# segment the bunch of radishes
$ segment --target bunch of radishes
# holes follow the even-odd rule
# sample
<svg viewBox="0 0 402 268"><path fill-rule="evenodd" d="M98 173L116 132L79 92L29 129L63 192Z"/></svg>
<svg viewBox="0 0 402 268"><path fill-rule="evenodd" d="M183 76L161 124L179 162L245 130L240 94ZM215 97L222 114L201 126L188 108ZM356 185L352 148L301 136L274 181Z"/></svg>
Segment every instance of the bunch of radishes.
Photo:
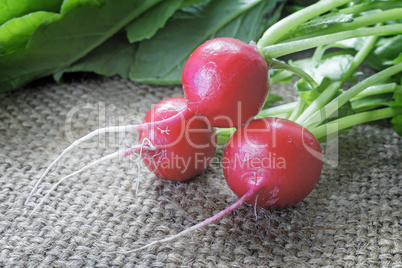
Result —
<svg viewBox="0 0 402 268"><path fill-rule="evenodd" d="M214 156L217 143L217 135L222 128L237 129L227 141L222 160L223 173L229 186L239 198L234 204L212 217L172 237L156 241L136 250L144 248L156 243L168 241L200 227L216 221L245 202L264 208L279 208L293 205L303 200L314 188L320 176L322 165L321 147L316 137L322 138L327 134L325 125L319 125L329 118L320 116L325 112L330 116L343 105L366 88L402 71L402 62L376 74L336 97L342 85L373 48L377 39L372 37L353 58L353 62L341 80L325 86L321 94L306 109L306 104L301 101L294 107L291 118L299 119L295 121L271 117L267 118L255 119L268 96L269 86L268 62L273 66L287 68L303 77L313 88L319 85L304 71L279 62L271 58L292 52L356 36L373 35L383 35L402 32L402 25L389 27L377 26L383 30L378 34L370 29L358 32L351 32L336 28L333 34L307 38L303 40L284 41L276 46L275 42L282 38L298 25L347 2L343 0L324 0L282 20L268 30L257 44L253 43L247 44L234 38L214 38L200 45L187 60L182 75L184 98L170 98L162 101L152 108L145 117L142 124L98 129L76 141L61 153L42 175L29 196L28 201L44 177L59 159L77 145L97 135L107 132L140 131L138 145L104 157L63 178L54 186L34 209L38 208L50 193L64 180L102 161L115 157L133 154L140 154L146 166L158 177L174 181L184 181L196 176L206 169ZM358 114L346 117L338 122L342 129L360 123L402 114L402 109L389 107L374 114ZM310 131L301 125L309 127Z"/></svg>
<svg viewBox="0 0 402 268"><path fill-rule="evenodd" d="M293 205L301 201L311 192L318 180L322 166L320 145L313 135L303 127L289 120L275 118L253 119L257 114L265 102L269 89L268 65L256 47L232 38L215 38L204 43L192 53L185 65L182 77L183 89L185 98L180 97L163 100L152 108L145 117L142 124L111 128L97 130L78 140L65 150L48 168L37 183L31 194L53 165L67 152L80 143L102 132L140 130L139 145L100 159L59 181L50 192L65 179L97 163L113 157L140 153L147 168L160 178L175 181L184 181L194 177L207 168L215 153L217 128L238 128L226 145L222 162L225 177L229 187L241 198L234 205L202 223L204 225L219 219L244 202L265 208L277 208ZM177 163L187 163L182 166ZM34 210L42 204L43 200Z"/></svg>

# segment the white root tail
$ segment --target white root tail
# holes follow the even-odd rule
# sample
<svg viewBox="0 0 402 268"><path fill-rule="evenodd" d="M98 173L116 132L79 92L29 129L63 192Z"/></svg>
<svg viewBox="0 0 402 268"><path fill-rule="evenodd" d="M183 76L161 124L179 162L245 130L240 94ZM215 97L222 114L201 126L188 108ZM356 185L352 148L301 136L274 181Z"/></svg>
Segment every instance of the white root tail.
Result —
<svg viewBox="0 0 402 268"><path fill-rule="evenodd" d="M148 146L143 144L134 146L128 149L121 150L117 152L107 155L99 159L94 161L78 170L64 177L57 182L48 192L43 198L38 205L36 205L34 209L31 212L29 216L31 216L43 203L49 196L51 192L53 192L62 182L71 177L83 171L84 171L93 166L100 163L114 158L126 156L136 153L144 148L148 150L155 150L156 148L152 145Z"/></svg>
<svg viewBox="0 0 402 268"><path fill-rule="evenodd" d="M147 248L156 244L168 242L185 235L186 234L210 224L220 219L235 209L239 207L255 193L255 190L250 190L229 207L215 215L179 233L164 239L154 241L146 245L132 250L126 251L121 251L111 252L114 253L123 254L127 254L142 250Z"/></svg>
<svg viewBox="0 0 402 268"><path fill-rule="evenodd" d="M142 130L151 127L164 127L170 124L178 123L192 115L191 112L186 107L173 116L159 121L140 124L123 126L113 126L97 129L75 141L69 146L49 165L45 171L41 176L30 193L26 201L25 200L25 205L27 204L35 191L44 178L58 161L67 153L80 144L98 135L106 133L116 133L134 131Z"/></svg>

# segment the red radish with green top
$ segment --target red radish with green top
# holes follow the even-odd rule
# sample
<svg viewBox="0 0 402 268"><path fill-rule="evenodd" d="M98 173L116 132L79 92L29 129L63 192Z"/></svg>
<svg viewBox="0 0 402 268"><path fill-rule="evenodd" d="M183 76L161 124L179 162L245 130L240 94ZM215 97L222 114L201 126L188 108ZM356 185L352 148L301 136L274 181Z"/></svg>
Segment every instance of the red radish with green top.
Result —
<svg viewBox="0 0 402 268"><path fill-rule="evenodd" d="M182 80L184 95L187 101L188 110L195 114L200 114L206 116L214 127L220 127L227 128L238 127L256 116L263 105L267 96L269 87L268 72L268 67L264 58L255 46L249 45L239 40L231 38L215 38L204 43L195 50L188 59L184 68L182 76Z"/></svg>
<svg viewBox="0 0 402 268"><path fill-rule="evenodd" d="M98 135L109 132L124 132L141 130L153 127L165 128L170 125L178 123L197 115L205 116L213 127L238 127L254 117L263 105L269 90L268 67L263 56L255 47L233 38L214 38L200 45L192 54L187 61L183 72L182 83L187 105L183 106L181 110L169 117L162 118L158 121L148 122L141 124L100 128L75 141L60 154L48 167L39 179L41 181L62 156L83 142Z"/></svg>
<svg viewBox="0 0 402 268"><path fill-rule="evenodd" d="M200 116L193 117L173 124L163 129L154 126L148 129L142 130L139 137L139 144L127 149L122 150L103 157L66 176L58 181L48 192L38 205L32 210L31 215L44 202L52 191L61 183L65 180L97 164L110 159L120 157L124 157L133 154L140 154L149 170L159 177L167 180L178 181L184 181L192 178L198 175L207 168L214 155L216 147L216 137L213 129L205 118ZM185 98L177 97L163 100L152 108L148 113L144 119L144 123L148 123L168 117L173 116L186 106ZM41 178L36 184L26 202L28 202L34 192L41 181Z"/></svg>

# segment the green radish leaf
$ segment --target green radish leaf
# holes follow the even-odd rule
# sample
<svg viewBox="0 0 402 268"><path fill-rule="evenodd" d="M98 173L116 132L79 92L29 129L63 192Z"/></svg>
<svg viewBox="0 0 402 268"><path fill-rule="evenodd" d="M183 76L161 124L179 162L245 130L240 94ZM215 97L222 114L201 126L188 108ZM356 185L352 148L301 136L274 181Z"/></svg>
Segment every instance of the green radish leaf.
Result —
<svg viewBox="0 0 402 268"><path fill-rule="evenodd" d="M184 0L180 8L184 8L195 5L196 4L198 4L202 2L212 1L210 0Z"/></svg>
<svg viewBox="0 0 402 268"><path fill-rule="evenodd" d="M298 95L302 98L307 105L310 105L329 85L332 81L328 78L326 77L322 79L321 84L317 87L313 89L309 83L304 79L299 79L299 81L294 84L295 90Z"/></svg>
<svg viewBox="0 0 402 268"><path fill-rule="evenodd" d="M392 98L393 100L390 105L392 107L402 107L402 86L397 86L397 87L394 93Z"/></svg>
<svg viewBox="0 0 402 268"><path fill-rule="evenodd" d="M381 70L386 68L393 64L393 61L400 55L402 48L402 35L397 35L393 37L383 37L378 41L376 49L371 53L370 57L368 57L368 62L374 69Z"/></svg>
<svg viewBox="0 0 402 268"><path fill-rule="evenodd" d="M8 54L14 51L25 47L29 40L31 36L36 30L40 25L52 17L56 15L56 14L52 12L38 11L24 16L12 19L7 22L0 27L0 55Z"/></svg>
<svg viewBox="0 0 402 268"><path fill-rule="evenodd" d="M36 11L59 12L63 0L41 0L37 1L29 0L0 0L0 25L1 25L10 20L14 18L20 17Z"/></svg>
<svg viewBox="0 0 402 268"><path fill-rule="evenodd" d="M208 5L210 5L212 0L208 0L206 1L198 1L192 5L187 5L183 7L176 12L175 12L171 18L171 19L175 20L176 19L190 19L201 18L207 14L205 13L208 9Z"/></svg>
<svg viewBox="0 0 402 268"><path fill-rule="evenodd" d="M324 57L320 60L316 61L311 58L304 59L292 62L290 60L289 64L293 65L303 70L309 74L317 83L321 83L325 76L332 80L336 81L341 79L343 74L349 69L351 64L353 60L353 56L345 51L340 51L342 52L329 53Z"/></svg>
<svg viewBox="0 0 402 268"><path fill-rule="evenodd" d="M391 107L402 108L402 86L398 86L394 93L393 98L393 100L390 105ZM402 136L402 115L399 115L392 118L391 123L393 124L395 131L398 135Z"/></svg>
<svg viewBox="0 0 402 268"><path fill-rule="evenodd" d="M398 55L399 56L395 58L392 62L393 65L394 63L394 65L402 62L402 52Z"/></svg>
<svg viewBox="0 0 402 268"><path fill-rule="evenodd" d="M158 30L164 26L167 21L173 14L182 4L184 0L173 0L169 1L163 1L154 7L143 14L126 26L127 36L130 42L131 43L145 39L151 38Z"/></svg>
<svg viewBox="0 0 402 268"><path fill-rule="evenodd" d="M347 39L333 43L334 46L332 47L339 47L339 46L343 48L351 48L357 50L355 51L359 51L364 45L367 41L369 37L357 37L359 38L355 38Z"/></svg>
<svg viewBox="0 0 402 268"><path fill-rule="evenodd" d="M400 116L396 116L391 119L391 123L393 124L395 132L399 135L402 136L402 115L398 115Z"/></svg>
<svg viewBox="0 0 402 268"><path fill-rule="evenodd" d="M269 93L269 94L266 100L262 109L266 109L272 105L273 104L277 102L285 100L280 96L273 93Z"/></svg>
<svg viewBox="0 0 402 268"><path fill-rule="evenodd" d="M26 48L7 55L0 56L0 91L3 92L20 86L34 79L49 75L71 64L84 56L97 47L121 29L131 21L150 8L161 0L105 0L105 4L100 7L82 7L68 11L64 14L55 16L38 28L32 36Z"/></svg>
<svg viewBox="0 0 402 268"><path fill-rule="evenodd" d="M297 37L309 34L314 32L320 30L327 28L334 25L348 23L354 21L352 14L344 14L336 12L332 12L332 13L314 18L300 25L295 29L284 37L283 40Z"/></svg>
<svg viewBox="0 0 402 268"><path fill-rule="evenodd" d="M142 41L139 46L130 74L130 78L134 81L161 84L179 84L181 80L181 72L188 57L195 48L207 39L220 36L230 36L248 42L257 39L267 27L277 20L280 14L278 11L283 5L282 1L277 5L278 1L272 1L250 0L245 1L233 0L222 0L218 1L203 2L194 7L188 8L185 16L174 17L168 21L164 28L158 31L151 39Z"/></svg>
<svg viewBox="0 0 402 268"><path fill-rule="evenodd" d="M129 75L130 67L133 63L135 53L137 44L130 44L128 41L124 32L120 32L106 41L82 58L69 67L64 68L53 75L56 81L60 81L63 74L69 72L81 72L83 71L96 73L100 75L108 76L119 75L122 77L127 79Z"/></svg>
<svg viewBox="0 0 402 268"><path fill-rule="evenodd" d="M82 7L101 7L106 2L103 0L64 0L62 5L61 8L60 13L64 14L65 13L71 10L76 9Z"/></svg>

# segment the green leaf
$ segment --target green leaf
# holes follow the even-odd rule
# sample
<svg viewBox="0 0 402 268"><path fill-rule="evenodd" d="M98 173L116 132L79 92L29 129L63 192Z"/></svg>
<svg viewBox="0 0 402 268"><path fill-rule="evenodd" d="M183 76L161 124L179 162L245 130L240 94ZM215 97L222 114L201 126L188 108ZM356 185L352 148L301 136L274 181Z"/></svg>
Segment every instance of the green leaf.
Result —
<svg viewBox="0 0 402 268"><path fill-rule="evenodd" d="M160 0L105 0L105 4L100 7L82 7L71 10L62 15L55 15L52 19L41 25L33 35L25 49L16 51L14 53L0 56L0 91L4 92L11 89L16 88L34 79L51 74L65 67L70 65L87 54L105 41L142 13L156 4Z"/></svg>
<svg viewBox="0 0 402 268"><path fill-rule="evenodd" d="M402 86L397 86L392 98L393 100L391 104L389 105L392 107L402 107Z"/></svg>
<svg viewBox="0 0 402 268"><path fill-rule="evenodd" d="M398 115L400 116L396 116L391 119L391 123L393 124L395 132L399 135L402 136L402 115Z"/></svg>
<svg viewBox="0 0 402 268"><path fill-rule="evenodd" d="M24 48L31 36L39 26L47 20L55 15L53 12L37 11L21 17L12 19L7 22L0 27L0 55L12 53L14 51L18 49Z"/></svg>
<svg viewBox="0 0 402 268"><path fill-rule="evenodd" d="M143 14L126 26L127 36L130 42L131 43L145 39L151 38L158 30L164 26L167 21L173 14L182 4L184 0L171 0L169 1L163 1L156 6L149 10Z"/></svg>
<svg viewBox="0 0 402 268"><path fill-rule="evenodd" d="M266 109L272 105L273 104L277 102L285 100L280 96L273 93L269 93L269 94L266 100L262 109Z"/></svg>
<svg viewBox="0 0 402 268"><path fill-rule="evenodd" d="M268 26L278 19L282 5L276 6L278 1L246 0L221 0L219 1L212 1L199 4L192 12L187 12L187 16L174 17L166 24L164 28L158 31L151 39L142 41L139 46L136 56L135 61L130 73L130 79L141 82L164 84L176 84L180 83L182 70L186 60L193 50L203 42L208 39L219 36L229 36L240 39L246 42L257 39Z"/></svg>
<svg viewBox="0 0 402 268"><path fill-rule="evenodd" d="M402 52L398 55L399 56L395 58L392 62L392 64L397 64L402 62Z"/></svg>
<svg viewBox="0 0 402 268"><path fill-rule="evenodd" d="M348 23L353 21L353 15L349 14L345 14L334 12L326 15L320 16L312 19L300 25L295 29L284 37L283 40L297 37L315 32L329 27L334 25Z"/></svg>
<svg viewBox="0 0 402 268"><path fill-rule="evenodd" d="M339 51L341 52L329 53L324 57L320 60L316 61L314 59L310 58L299 60L294 62L290 61L290 64L302 69L310 75L316 82L320 84L322 80L326 77L330 78L331 80L338 81L341 79L343 74L347 72L353 60L353 56L345 51Z"/></svg>
<svg viewBox="0 0 402 268"><path fill-rule="evenodd" d="M332 81L328 78L326 76L323 80L322 78L321 84L317 87L313 89L309 83L304 79L299 79L299 81L295 83L294 87L296 92L304 101L307 105L310 105L328 86Z"/></svg>
<svg viewBox="0 0 402 268"><path fill-rule="evenodd" d="M368 59L368 63L374 68L378 70L382 70L390 66L393 62L400 54L402 49L402 35L397 35L392 37L382 37L379 41L375 50L373 51Z"/></svg>
<svg viewBox="0 0 402 268"><path fill-rule="evenodd" d="M64 0L62 5L61 8L60 13L65 13L71 10L73 10L82 7L101 7L106 2L103 0Z"/></svg>
<svg viewBox="0 0 402 268"><path fill-rule="evenodd" d="M108 76L119 75L124 78L128 79L130 67L133 63L135 53L137 44L130 44L128 41L124 32L120 32L103 43L88 54L70 66L62 69L54 74L55 81L60 81L63 73L72 72L80 72L85 71L90 72L94 72L101 75Z"/></svg>
<svg viewBox="0 0 402 268"><path fill-rule="evenodd" d="M184 0L181 6L181 8L185 8L202 2L210 1L212 0Z"/></svg>
<svg viewBox="0 0 402 268"><path fill-rule="evenodd" d="M0 25L1 25L10 20L14 18L20 17L28 14L32 12L38 11L59 12L61 4L62 4L63 0L4 0L0 0Z"/></svg>

